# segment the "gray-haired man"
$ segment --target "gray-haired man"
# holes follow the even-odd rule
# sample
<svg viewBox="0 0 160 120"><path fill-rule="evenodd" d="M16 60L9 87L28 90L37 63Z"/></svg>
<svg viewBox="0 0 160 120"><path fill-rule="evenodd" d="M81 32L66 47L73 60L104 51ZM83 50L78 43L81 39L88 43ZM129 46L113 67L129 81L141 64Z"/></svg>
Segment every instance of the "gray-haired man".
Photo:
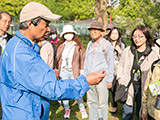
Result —
<svg viewBox="0 0 160 120"><path fill-rule="evenodd" d="M6 11L0 11L0 57L2 53L5 48L6 45L9 40L9 39L13 36L8 33L7 32L10 27L11 23L11 19L12 21L10 14Z"/></svg>
<svg viewBox="0 0 160 120"><path fill-rule="evenodd" d="M114 59L113 48L110 42L105 39L102 37L102 33L104 32L102 23L98 21L92 21L89 28L87 29L89 30L92 41L89 42L87 47L85 61L84 67L84 71L85 75L87 75L93 72L97 72L102 70L106 71L107 74L100 84L96 85L91 85L90 88L91 88L87 93L87 102L89 109L89 120L108 120L108 89L106 88L111 88L112 86L113 77L114 73Z"/></svg>

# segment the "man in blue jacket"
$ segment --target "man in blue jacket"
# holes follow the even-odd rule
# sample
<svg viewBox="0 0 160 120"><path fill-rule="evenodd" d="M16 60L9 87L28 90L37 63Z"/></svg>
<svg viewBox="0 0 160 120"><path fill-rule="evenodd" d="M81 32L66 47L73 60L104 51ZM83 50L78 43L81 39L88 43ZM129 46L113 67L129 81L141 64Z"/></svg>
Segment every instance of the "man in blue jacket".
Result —
<svg viewBox="0 0 160 120"><path fill-rule="evenodd" d="M48 120L49 110L50 104L49 100L73 99L77 99L83 96L89 89L89 85L98 84L106 74L104 71L93 73L89 75L85 76L80 76L75 79L69 79L57 81L56 77L55 72L45 63L39 55L39 49L38 45L33 42L38 40L42 37L48 32L50 31L49 26L49 22L58 20L61 16L53 14L48 8L43 5L35 2L31 2L25 5L20 14L20 19L19 30L13 38L8 42L4 51L1 58L0 65L0 94L3 116L2 114L2 119L7 120Z"/></svg>

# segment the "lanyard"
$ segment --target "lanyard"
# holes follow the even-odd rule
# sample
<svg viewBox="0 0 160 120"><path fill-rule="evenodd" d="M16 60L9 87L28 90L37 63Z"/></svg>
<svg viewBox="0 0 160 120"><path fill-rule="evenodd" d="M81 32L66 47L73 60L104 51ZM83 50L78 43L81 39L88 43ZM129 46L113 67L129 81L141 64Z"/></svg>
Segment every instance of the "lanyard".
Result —
<svg viewBox="0 0 160 120"><path fill-rule="evenodd" d="M33 46L33 47L30 45L25 41L23 39L16 35L16 37L20 39L21 40L30 47L38 54L40 54L40 50L38 44L35 43Z"/></svg>
<svg viewBox="0 0 160 120"><path fill-rule="evenodd" d="M30 47L32 47L32 46L28 44L28 43L18 36L17 35L15 36L21 40Z"/></svg>
<svg viewBox="0 0 160 120"><path fill-rule="evenodd" d="M136 59L138 66L139 64L138 55L137 50L136 48Z"/></svg>

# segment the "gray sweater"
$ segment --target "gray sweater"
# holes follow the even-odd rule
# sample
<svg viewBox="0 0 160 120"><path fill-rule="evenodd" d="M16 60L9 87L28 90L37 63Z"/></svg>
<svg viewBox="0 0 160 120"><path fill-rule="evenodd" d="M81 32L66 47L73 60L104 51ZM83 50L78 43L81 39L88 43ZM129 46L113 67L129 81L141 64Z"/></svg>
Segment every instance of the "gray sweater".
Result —
<svg viewBox="0 0 160 120"><path fill-rule="evenodd" d="M84 67L84 74L85 76L93 72L98 72L104 70L105 70L107 74L103 80L108 81L106 82L111 82L113 81L114 71L114 57L113 50L114 50L110 42L108 42L107 47L107 62L104 55L104 44L106 40L103 37L103 40L93 56L92 52L93 40L89 42L87 47L86 52Z"/></svg>

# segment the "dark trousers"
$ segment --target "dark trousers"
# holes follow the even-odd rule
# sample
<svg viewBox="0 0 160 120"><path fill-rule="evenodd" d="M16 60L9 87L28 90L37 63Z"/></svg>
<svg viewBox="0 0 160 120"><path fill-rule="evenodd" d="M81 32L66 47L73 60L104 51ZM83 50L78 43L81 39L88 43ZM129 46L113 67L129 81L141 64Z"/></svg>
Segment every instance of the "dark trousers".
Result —
<svg viewBox="0 0 160 120"><path fill-rule="evenodd" d="M126 105L128 104L123 104L123 117L122 115L123 120L133 120L133 116L134 108L135 105L131 106ZM138 90L134 92L134 102L136 102L136 114L138 120L139 118L139 114L141 106L141 92L142 91Z"/></svg>
<svg viewBox="0 0 160 120"><path fill-rule="evenodd" d="M112 88L110 89L112 96L112 107L117 107L118 106L117 101L116 103L114 99L115 97L115 93L118 83L116 79L116 76L114 76L114 79L112 83Z"/></svg>
<svg viewBox="0 0 160 120"><path fill-rule="evenodd" d="M117 101L116 103L114 99L115 97L115 90L114 92L112 91L111 90L112 98L112 107L117 107L118 106Z"/></svg>

